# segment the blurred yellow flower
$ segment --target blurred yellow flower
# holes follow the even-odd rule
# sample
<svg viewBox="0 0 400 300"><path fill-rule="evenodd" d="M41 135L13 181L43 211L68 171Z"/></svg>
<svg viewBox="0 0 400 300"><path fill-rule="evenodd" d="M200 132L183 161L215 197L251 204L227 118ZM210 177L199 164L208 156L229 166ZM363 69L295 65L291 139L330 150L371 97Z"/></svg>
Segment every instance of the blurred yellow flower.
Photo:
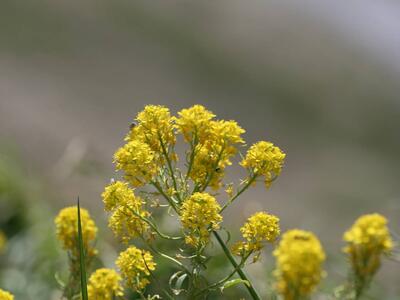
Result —
<svg viewBox="0 0 400 300"><path fill-rule="evenodd" d="M284 233L278 247L273 253L276 258L276 267L274 274L276 281L276 287L278 292L282 295L285 300L294 300L309 296L313 291L320 281L324 273L322 268L322 264L325 259L325 253L318 239L313 233L306 231L295 229Z"/></svg>
<svg viewBox="0 0 400 300"><path fill-rule="evenodd" d="M121 276L114 270L105 268L101 268L96 270L90 277L88 281L88 296L90 300L113 300L117 296L123 296L123 289L121 285Z"/></svg>
<svg viewBox="0 0 400 300"><path fill-rule="evenodd" d="M380 266L382 254L387 254L393 249L393 243L387 224L387 219L383 216L377 213L360 216L350 229L344 233L344 240L348 243L344 250L349 256L356 277L366 279L373 276Z"/></svg>
<svg viewBox="0 0 400 300"><path fill-rule="evenodd" d="M64 249L72 252L76 257L79 252L78 243L78 225L77 206L72 206L62 209L58 214L55 219L56 231L57 238L61 241ZM80 209L81 215L82 235L84 248L86 249L88 256L96 254L96 251L91 244L96 238L97 230L98 230L95 223L91 218L89 213L86 209L82 208Z"/></svg>
<svg viewBox="0 0 400 300"><path fill-rule="evenodd" d="M1 289L0 290L0 300L14 300L14 296L10 293Z"/></svg>
<svg viewBox="0 0 400 300"><path fill-rule="evenodd" d="M153 262L153 258L151 254L147 251L139 249L134 246L131 246L125 250L126 251L121 252L116 262L117 265L121 272L121 274L126 283L127 287L131 288L136 291L140 291L144 289L150 282L147 278L150 276L150 272L155 270L156 263Z"/></svg>

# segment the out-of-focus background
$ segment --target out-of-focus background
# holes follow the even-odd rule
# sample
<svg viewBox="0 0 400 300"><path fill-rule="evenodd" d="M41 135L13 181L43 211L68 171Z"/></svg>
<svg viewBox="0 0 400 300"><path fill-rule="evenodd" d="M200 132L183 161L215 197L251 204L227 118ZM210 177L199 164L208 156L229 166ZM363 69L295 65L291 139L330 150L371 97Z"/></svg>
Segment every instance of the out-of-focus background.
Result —
<svg viewBox="0 0 400 300"><path fill-rule="evenodd" d="M205 106L222 118L236 120L247 131L245 135L248 144L260 139L267 139L279 145L287 154L287 161L281 176L267 193L261 185L247 192L225 217L227 226L237 231L238 223L257 210L264 209L280 216L283 229L297 227L314 231L320 238L330 257L326 265L331 282L325 284L326 290L346 277L345 259L341 253L343 232L361 213L378 212L388 216L393 234L400 234L400 50L400 2L392 0L382 1L365 0L347 1L199 1L96 1L2 0L0 6L0 221L9 240L6 258L1 261L0 285L15 292L17 299L57 299L55 273L64 262L60 259L63 255L54 239L52 220L59 208L73 204L78 194L84 206L89 208L104 234L109 235L100 195L105 185L114 174L112 155L121 144L131 121L146 104L164 104L174 112L197 103ZM399 264L385 261L370 294L373 299L400 299ZM248 268L252 278L258 279L256 285L262 292L265 285L260 278L274 266L267 254L262 263ZM233 168L229 178L238 179L238 169Z"/></svg>

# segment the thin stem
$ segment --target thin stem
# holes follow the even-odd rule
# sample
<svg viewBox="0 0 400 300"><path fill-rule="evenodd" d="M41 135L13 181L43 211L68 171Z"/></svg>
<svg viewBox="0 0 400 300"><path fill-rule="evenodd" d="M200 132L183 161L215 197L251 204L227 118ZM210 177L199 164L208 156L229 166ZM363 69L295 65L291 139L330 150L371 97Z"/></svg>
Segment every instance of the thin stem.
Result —
<svg viewBox="0 0 400 300"><path fill-rule="evenodd" d="M190 175L190 173L192 169L194 159L197 145L198 143L197 133L195 132L194 136L193 143L191 143L191 150L189 163L187 171L185 178L185 181L186 183Z"/></svg>
<svg viewBox="0 0 400 300"><path fill-rule="evenodd" d="M164 192L162 188L159 184L159 183L155 181L152 181L150 182L157 190L168 202L174 209L178 214L178 209L175 204L175 201L171 198Z"/></svg>
<svg viewBox="0 0 400 300"><path fill-rule="evenodd" d="M221 214L236 198L237 198L246 190L250 187L250 185L254 182L257 177L257 175L255 174L251 176L241 190L240 190L231 198L230 198L226 204L224 204L220 211Z"/></svg>
<svg viewBox="0 0 400 300"><path fill-rule="evenodd" d="M170 173L173 183L174 188L179 201L181 201L180 195L179 194L177 185L174 172L172 166L171 161L168 155L168 153L164 144L161 136L158 131L158 135L159 139L163 154L165 157Z"/></svg>
<svg viewBox="0 0 400 300"><path fill-rule="evenodd" d="M250 251L244 258L243 256L241 261L238 265L229 275L217 282L205 288L194 296L198 296L202 294L208 290L215 288L225 283L226 282L235 275L237 271L243 267L245 263L248 258L253 252L254 251Z"/></svg>
<svg viewBox="0 0 400 300"><path fill-rule="evenodd" d="M208 178L207 178L205 183L200 190L200 192L202 192L207 188L211 181L215 173L222 156L222 154L225 148L225 146L224 144L221 148L221 150L218 154L217 160L213 166L212 171Z"/></svg>
<svg viewBox="0 0 400 300"><path fill-rule="evenodd" d="M159 236L165 239L172 240L181 240L185 238L179 236L177 237L172 237L163 233L159 231L158 227L152 222L146 218L142 216L131 208L129 207L127 208L135 215L143 221L147 223Z"/></svg>
<svg viewBox="0 0 400 300"><path fill-rule="evenodd" d="M213 233L224 252L226 256L232 265L237 271L239 275L242 280L246 280L249 284L250 285L245 285L248 291L251 295L254 300L261 300L260 296L258 295L251 282L247 277L243 270L240 268L238 268L238 265L230 251L226 246L224 242L220 236L216 231L213 231Z"/></svg>

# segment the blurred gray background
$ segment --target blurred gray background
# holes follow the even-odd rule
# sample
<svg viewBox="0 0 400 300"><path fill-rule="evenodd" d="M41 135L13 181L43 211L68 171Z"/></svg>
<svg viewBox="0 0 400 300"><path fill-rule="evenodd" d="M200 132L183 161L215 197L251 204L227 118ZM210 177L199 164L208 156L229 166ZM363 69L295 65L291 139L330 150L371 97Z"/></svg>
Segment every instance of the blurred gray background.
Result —
<svg viewBox="0 0 400 300"><path fill-rule="evenodd" d="M287 161L281 176L267 193L261 184L246 193L226 217L228 224L233 225L258 209L265 209L280 216L283 229L297 227L311 230L318 234L327 250L341 260L342 234L361 213L378 212L386 215L394 232L400 233L400 99L400 3L396 1L215 1L92 1L2 0L0 4L0 137L2 145L11 145L18 154L26 176L40 177L52 193L48 205L57 208L73 203L78 193L86 206L105 219L100 194L110 177L114 176L112 155L120 145L131 121L146 104L160 104L168 106L174 112L197 103L206 106L221 118L237 120L246 130L245 138L249 144L260 139L267 139L280 146L287 154ZM378 285L387 292L385 299L399 299L399 286L394 284L400 275L398 263L385 263ZM343 276L343 270L338 270L336 260L332 259L328 264L328 274ZM237 171L234 167L229 177L238 180Z"/></svg>

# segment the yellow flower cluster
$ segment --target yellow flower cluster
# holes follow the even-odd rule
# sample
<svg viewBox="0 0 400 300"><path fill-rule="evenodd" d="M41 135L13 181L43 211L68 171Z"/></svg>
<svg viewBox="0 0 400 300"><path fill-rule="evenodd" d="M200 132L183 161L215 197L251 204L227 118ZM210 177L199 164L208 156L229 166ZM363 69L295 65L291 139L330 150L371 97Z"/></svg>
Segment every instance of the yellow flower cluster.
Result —
<svg viewBox="0 0 400 300"><path fill-rule="evenodd" d="M276 146L272 143L264 141L260 141L252 145L249 149L245 157L240 164L244 167L252 171L256 177L262 175L265 177L265 184L267 188L271 185L272 181L280 174L284 161L286 155L282 152L280 148Z"/></svg>
<svg viewBox="0 0 400 300"><path fill-rule="evenodd" d="M184 135L185 140L191 144L194 155L189 177L198 185L204 187L208 185L216 189L220 187L224 172L225 167L231 164L230 158L237 153L236 145L244 142L240 135L245 132L235 121L213 120L215 115L200 105L196 105L188 109L184 109L178 113L180 117L176 119L176 126L180 132Z"/></svg>
<svg viewBox="0 0 400 300"><path fill-rule="evenodd" d="M206 244L209 240L210 230L215 230L219 228L219 224L222 220L222 217L219 212L221 208L215 198L207 193L201 193L197 192L184 201L181 208L181 215L180 217L183 227L189 231L189 232L185 239L186 243L195 247Z"/></svg>
<svg viewBox="0 0 400 300"><path fill-rule="evenodd" d="M207 110L201 105L195 105L190 108L186 109L182 109L178 114L179 116L176 120L176 126L183 135L186 141L190 143L196 143L195 141L202 144L208 139L209 132L210 126L210 122L215 116L213 113Z"/></svg>
<svg viewBox="0 0 400 300"><path fill-rule="evenodd" d="M120 270L122 276L125 281L126 285L134 290L139 291L143 290L150 282L147 278L150 276L150 272L155 270L156 263L153 262L153 258L151 254L147 251L139 249L134 246L131 246L125 250L126 251L121 252L116 262L116 263Z"/></svg>
<svg viewBox="0 0 400 300"><path fill-rule="evenodd" d="M78 242L78 225L77 206L71 206L73 207L68 207L61 210L55 219L56 231L57 238L61 241L64 249L71 251L73 255L78 256L79 251ZM82 235L84 248L85 248L88 256L96 255L96 250L93 248L92 243L96 238L97 230L98 230L95 223L91 218L89 213L86 209L80 208L81 217Z"/></svg>
<svg viewBox="0 0 400 300"><path fill-rule="evenodd" d="M153 151L157 152L161 152L163 147L175 144L176 137L175 139L173 119L171 116L169 109L163 106L155 105L147 105L142 112L139 113L136 119L138 124L132 127L127 139L128 141L139 140L148 144Z"/></svg>
<svg viewBox="0 0 400 300"><path fill-rule="evenodd" d="M6 247L7 243L7 238L3 231L0 230L0 254L3 253Z"/></svg>
<svg viewBox="0 0 400 300"><path fill-rule="evenodd" d="M115 270L104 268L102 268L95 271L90 277L88 283L88 296L90 300L111 300L115 299L115 297L119 296L123 296L123 288L121 285L121 277Z"/></svg>
<svg viewBox="0 0 400 300"><path fill-rule="evenodd" d="M116 181L107 186L102 194L102 196L106 211L111 211L112 215L109 219L109 226L117 236L121 238L123 242L127 243L131 239L142 235L148 230L149 226L142 218L148 217L151 214L143 208L144 201L139 197L135 196L133 191L126 182Z"/></svg>
<svg viewBox="0 0 400 300"><path fill-rule="evenodd" d="M14 300L14 296L10 293L1 289L0 290L0 300Z"/></svg>
<svg viewBox="0 0 400 300"><path fill-rule="evenodd" d="M274 272L277 282L275 287L285 300L292 300L301 299L311 294L320 281L323 275L322 264L325 259L325 254L321 245L318 239L313 233L301 230L294 229L284 233L278 247L273 253L276 258L276 269Z"/></svg>
<svg viewBox="0 0 400 300"><path fill-rule="evenodd" d="M152 180L152 179L157 172L158 168L155 157L155 153L151 149L149 145L139 140L132 140L119 149L117 151L114 155L114 161L116 164L116 169L124 171L124 175L125 179L131 183L135 187L144 185L145 184Z"/></svg>
<svg viewBox="0 0 400 300"><path fill-rule="evenodd" d="M393 247L393 242L387 226L387 220L384 216L375 213L375 214L362 215L344 235L344 239L348 244L344 250L349 255L352 266L356 276L366 279L369 277L373 276L380 266L382 254L389 253Z"/></svg>
<svg viewBox="0 0 400 300"><path fill-rule="evenodd" d="M258 212L253 215L249 217L247 221L240 230L245 241L244 242L240 242L234 246L234 252L238 255L245 255L251 251L259 252L263 248L263 244L266 242L272 243L276 240L280 233L279 218L273 215L269 214L265 212Z"/></svg>

